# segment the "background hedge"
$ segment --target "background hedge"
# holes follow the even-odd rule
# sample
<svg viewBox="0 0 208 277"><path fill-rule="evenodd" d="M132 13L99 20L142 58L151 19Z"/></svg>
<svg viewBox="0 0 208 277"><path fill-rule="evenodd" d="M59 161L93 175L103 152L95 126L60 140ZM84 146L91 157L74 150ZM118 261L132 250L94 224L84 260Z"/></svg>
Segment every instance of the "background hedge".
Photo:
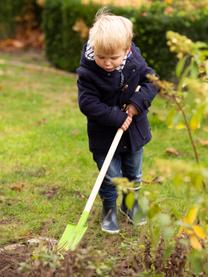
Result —
<svg viewBox="0 0 208 277"><path fill-rule="evenodd" d="M41 23L41 19L42 10L37 4L35 0L1 0L0 3L0 39L11 38L15 36L16 30L17 25L20 23L17 19L17 17L23 17L29 14L26 13L33 11L34 15L35 25L40 27Z"/></svg>
<svg viewBox="0 0 208 277"><path fill-rule="evenodd" d="M17 1L10 0L6 0L4 1L0 1L0 38L10 37L14 35L15 29L15 17L19 14L20 14L22 9L25 4L26 0L15 0Z"/></svg>
<svg viewBox="0 0 208 277"><path fill-rule="evenodd" d="M131 19L134 24L135 42L140 48L143 55L149 64L158 72L161 77L171 77L176 61L174 54L171 54L166 44L166 31L171 30L178 32L187 36L195 41L199 40L208 42L208 9L198 10L188 14L182 11L176 11L170 14L164 14L166 5L157 3L148 10L142 8L138 10L127 8L129 9L111 7L112 13L123 15ZM65 0L47 0L44 11L44 27L46 43L46 54L50 62L57 67L69 71L74 71L79 64L81 50L85 39L82 39L79 33L74 31L73 27L77 19L83 19L89 28L92 25L94 17L99 6L94 4L86 5L83 6L79 1Z"/></svg>
<svg viewBox="0 0 208 277"><path fill-rule="evenodd" d="M73 26L78 19L82 19L88 27L92 26L93 20L96 13L100 6L95 4L82 5L80 0L46 0L42 16L42 9L38 7L35 0L5 0L0 2L0 39L13 36L15 33L16 21L16 17L24 15L27 10L28 5L32 5L38 25L43 23L43 27L45 35L45 48L46 54L51 64L59 68L69 71L75 71L79 63L81 51L83 44L86 40L81 37L79 32L73 31ZM187 36L195 41L199 40L208 42L208 9L195 10L193 13L175 10L168 14L166 13L167 4L156 1L149 9L145 8L136 9L116 7L110 7L113 13L126 16L132 20L134 24L134 32L135 34L134 41L141 50L149 65L155 69L161 77L167 78L172 76L176 61L175 55L170 52L166 44L166 31L171 30L178 32ZM41 14L43 19L41 23Z"/></svg>

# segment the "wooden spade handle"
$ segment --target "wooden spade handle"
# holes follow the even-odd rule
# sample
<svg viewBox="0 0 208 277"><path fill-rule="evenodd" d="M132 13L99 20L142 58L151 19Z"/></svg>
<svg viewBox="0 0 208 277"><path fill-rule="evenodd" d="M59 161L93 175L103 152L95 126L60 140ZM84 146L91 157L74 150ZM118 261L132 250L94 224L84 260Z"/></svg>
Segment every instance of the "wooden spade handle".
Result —
<svg viewBox="0 0 208 277"><path fill-rule="evenodd" d="M97 195L104 178L111 162L114 154L116 150L124 131L120 128L119 128L116 134L108 152L101 169L95 183L90 195L85 206L84 211L90 212L91 209L93 205L95 199Z"/></svg>

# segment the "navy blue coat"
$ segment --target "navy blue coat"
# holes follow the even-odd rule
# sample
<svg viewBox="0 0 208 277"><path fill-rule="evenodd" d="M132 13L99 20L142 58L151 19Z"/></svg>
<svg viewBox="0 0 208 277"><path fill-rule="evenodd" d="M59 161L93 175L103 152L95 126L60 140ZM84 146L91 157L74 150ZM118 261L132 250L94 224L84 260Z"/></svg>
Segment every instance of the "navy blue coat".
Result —
<svg viewBox="0 0 208 277"><path fill-rule="evenodd" d="M147 117L147 113L153 99L159 90L146 78L146 74L150 73L154 74L154 72L146 63L142 57L138 48L133 43L131 49L132 53L128 58L122 72L123 77L121 79L121 72L116 70L112 72L107 72L98 66L94 60L90 60L85 57L86 44L84 47L79 68L77 69L78 77L77 86L78 84L78 100L80 109L87 118L87 126L89 141L89 147L91 152L107 152L112 142L118 128L120 128L128 115L122 109L123 105L131 103L140 111L139 115L133 117L133 121L128 129L124 134L117 149L117 152L127 151L134 152L138 150L151 140L151 134L149 124ZM134 91L139 84L141 87L139 92Z"/></svg>

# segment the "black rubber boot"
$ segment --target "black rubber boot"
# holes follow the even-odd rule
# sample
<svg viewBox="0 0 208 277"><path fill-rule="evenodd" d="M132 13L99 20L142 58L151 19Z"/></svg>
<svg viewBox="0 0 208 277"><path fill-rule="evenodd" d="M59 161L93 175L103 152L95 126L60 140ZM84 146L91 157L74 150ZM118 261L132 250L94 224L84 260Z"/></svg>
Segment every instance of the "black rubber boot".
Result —
<svg viewBox="0 0 208 277"><path fill-rule="evenodd" d="M142 211L138 203L138 192L135 192L136 197L135 198L132 208L130 210L126 205L126 198L128 194L123 193L122 201L120 209L120 212L127 217L129 222L132 224L138 225L142 225L146 224L146 219L144 215L143 217Z"/></svg>
<svg viewBox="0 0 208 277"><path fill-rule="evenodd" d="M101 227L102 231L112 234L120 233L118 232L120 231L119 229L117 221L117 215L116 202L110 205L106 204L104 200L103 204L102 217Z"/></svg>

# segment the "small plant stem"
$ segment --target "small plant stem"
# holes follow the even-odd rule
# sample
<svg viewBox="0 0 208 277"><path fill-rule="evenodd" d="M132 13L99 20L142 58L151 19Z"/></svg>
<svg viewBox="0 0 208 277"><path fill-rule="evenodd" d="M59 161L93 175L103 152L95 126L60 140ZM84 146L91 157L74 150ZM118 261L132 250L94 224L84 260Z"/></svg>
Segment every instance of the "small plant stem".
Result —
<svg viewBox="0 0 208 277"><path fill-rule="evenodd" d="M178 101L177 101L176 97L173 97L176 104L178 108L182 114L186 127L186 128L188 132L189 138L191 142L192 147L193 149L196 162L199 163L199 155L198 155L195 143L193 139L192 133L190 127L185 113L182 107Z"/></svg>
<svg viewBox="0 0 208 277"><path fill-rule="evenodd" d="M199 156L197 151L196 146L194 142L191 130L185 113L182 107L175 97L174 96L174 100L178 108L181 112L184 119L184 120L188 133L191 143L193 149L196 162L199 164ZM204 180L202 181L203 187L206 191L207 184Z"/></svg>

